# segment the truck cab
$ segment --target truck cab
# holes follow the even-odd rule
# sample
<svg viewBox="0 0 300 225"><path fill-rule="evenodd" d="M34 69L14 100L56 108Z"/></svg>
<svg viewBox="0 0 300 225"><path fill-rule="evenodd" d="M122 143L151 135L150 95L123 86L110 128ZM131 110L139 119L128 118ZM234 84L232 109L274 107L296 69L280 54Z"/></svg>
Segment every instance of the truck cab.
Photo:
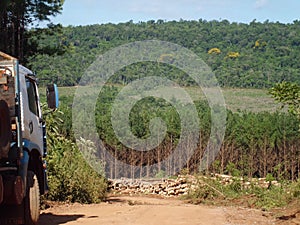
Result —
<svg viewBox="0 0 300 225"><path fill-rule="evenodd" d="M39 94L37 84L37 79L34 73L25 67L19 64L17 59L4 53L0 52L0 224L17 224L36 225L39 217L40 195L47 193L48 187L47 182L45 158L47 154L46 135L46 125L43 119ZM58 93L56 84L48 85L47 92L47 98L48 106L54 110L58 107Z"/></svg>

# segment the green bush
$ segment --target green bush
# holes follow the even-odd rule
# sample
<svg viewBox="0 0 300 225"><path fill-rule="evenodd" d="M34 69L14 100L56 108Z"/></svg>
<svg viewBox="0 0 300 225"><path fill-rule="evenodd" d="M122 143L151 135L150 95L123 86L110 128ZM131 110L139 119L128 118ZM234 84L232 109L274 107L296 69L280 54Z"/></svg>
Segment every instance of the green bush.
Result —
<svg viewBox="0 0 300 225"><path fill-rule="evenodd" d="M226 167L226 171L229 175L236 176L240 176L241 174L241 172L237 169L235 164L233 162L229 162Z"/></svg>
<svg viewBox="0 0 300 225"><path fill-rule="evenodd" d="M88 165L83 156L74 142L61 135L60 129L61 123L61 116L62 112L58 111L50 114L46 116L48 143L48 155L47 159L48 163L48 177L50 190L46 197L47 199L57 201L79 202L82 203L96 203L101 201L105 196L107 184L104 178L96 172Z"/></svg>
<svg viewBox="0 0 300 225"><path fill-rule="evenodd" d="M236 179L234 178L232 183L229 184L226 189L227 189L227 192L230 191L236 194L237 193L241 193L243 190L241 182L239 179Z"/></svg>
<svg viewBox="0 0 300 225"><path fill-rule="evenodd" d="M182 197L186 200L188 200L195 204L198 204L204 202L212 202L213 200L224 196L221 189L221 185L218 181L208 178L206 179L202 177L198 177L197 188L189 192L188 195Z"/></svg>

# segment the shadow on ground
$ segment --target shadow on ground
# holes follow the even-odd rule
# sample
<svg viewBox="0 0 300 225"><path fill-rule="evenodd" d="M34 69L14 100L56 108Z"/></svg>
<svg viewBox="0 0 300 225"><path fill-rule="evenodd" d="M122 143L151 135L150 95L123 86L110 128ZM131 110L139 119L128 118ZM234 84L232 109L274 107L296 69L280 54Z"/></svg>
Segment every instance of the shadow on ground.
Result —
<svg viewBox="0 0 300 225"><path fill-rule="evenodd" d="M57 215L50 213L44 213L40 215L39 224L40 225L59 225L64 224L71 221L75 221L79 219L80 218L84 217L86 215Z"/></svg>

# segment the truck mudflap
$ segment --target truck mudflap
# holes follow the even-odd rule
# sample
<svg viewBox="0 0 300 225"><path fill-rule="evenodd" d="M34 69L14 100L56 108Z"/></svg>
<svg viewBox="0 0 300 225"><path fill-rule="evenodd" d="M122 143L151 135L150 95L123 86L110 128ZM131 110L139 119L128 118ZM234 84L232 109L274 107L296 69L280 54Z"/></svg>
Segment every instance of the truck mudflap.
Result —
<svg viewBox="0 0 300 225"><path fill-rule="evenodd" d="M0 205L3 201L3 180L1 174L0 177Z"/></svg>
<svg viewBox="0 0 300 225"><path fill-rule="evenodd" d="M2 177L0 174L0 190L0 197L2 197L2 205L0 202L0 224L3 225L19 225L24 224L24 209L22 205L22 204L24 197L24 185L21 177L20 176L16 176Z"/></svg>
<svg viewBox="0 0 300 225"><path fill-rule="evenodd" d="M2 186L2 193L1 190L0 190L0 194L2 197L2 205L0 202L0 224L3 225L19 225L24 224L24 210L23 201L25 193L23 181L21 177L19 176L6 176L2 177L0 174L0 189L1 189Z"/></svg>
<svg viewBox="0 0 300 225"><path fill-rule="evenodd" d="M0 100L0 159L3 158L8 158L8 153L10 148L11 132L11 124L9 107L6 101L2 100Z"/></svg>
<svg viewBox="0 0 300 225"><path fill-rule="evenodd" d="M20 205L22 202L25 195L25 190L24 183L21 177L20 176L8 175L10 176L6 176L2 179L5 181L1 183L5 184L3 186L3 192L2 197L3 195L3 199L2 203L6 205Z"/></svg>

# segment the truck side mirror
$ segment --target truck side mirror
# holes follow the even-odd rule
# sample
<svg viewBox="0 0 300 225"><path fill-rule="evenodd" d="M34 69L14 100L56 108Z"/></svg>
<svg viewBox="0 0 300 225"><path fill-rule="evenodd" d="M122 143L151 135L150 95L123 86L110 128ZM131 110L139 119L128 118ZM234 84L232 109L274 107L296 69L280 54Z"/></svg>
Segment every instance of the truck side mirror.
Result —
<svg viewBox="0 0 300 225"><path fill-rule="evenodd" d="M47 85L46 93L48 106L49 108L54 110L58 108L59 104L59 100L58 89L56 84L49 84L51 85Z"/></svg>

